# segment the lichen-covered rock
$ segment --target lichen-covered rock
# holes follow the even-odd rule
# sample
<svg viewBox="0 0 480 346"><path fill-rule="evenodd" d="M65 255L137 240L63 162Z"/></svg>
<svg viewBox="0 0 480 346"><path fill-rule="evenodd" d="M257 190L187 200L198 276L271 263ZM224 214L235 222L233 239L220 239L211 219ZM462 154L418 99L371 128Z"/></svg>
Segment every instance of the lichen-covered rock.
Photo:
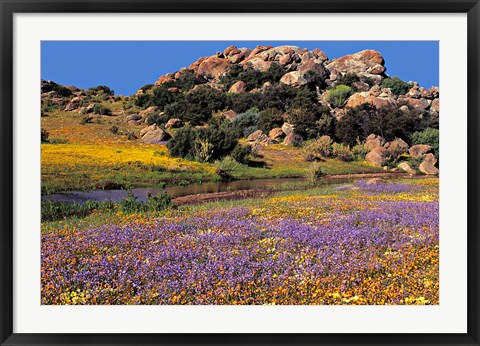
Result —
<svg viewBox="0 0 480 346"><path fill-rule="evenodd" d="M284 145L291 146L296 146L301 145L302 141L302 139L298 136L293 133L290 133L284 138L283 143Z"/></svg>
<svg viewBox="0 0 480 346"><path fill-rule="evenodd" d="M360 76L364 76L373 79L376 83L380 83L383 78L382 76L386 70L384 66L384 60L382 56L378 51L372 50L365 50L357 53L341 57L332 61L326 66L330 73L330 79L335 80L347 72L352 72Z"/></svg>
<svg viewBox="0 0 480 346"><path fill-rule="evenodd" d="M166 129L173 128L178 128L182 126L183 124L182 120L177 118L170 118L166 124L165 123L165 127Z"/></svg>
<svg viewBox="0 0 480 346"><path fill-rule="evenodd" d="M384 138L380 136L374 134L370 134L366 139L365 144L364 146L371 151L372 150L379 147L383 146L385 142Z"/></svg>
<svg viewBox="0 0 480 346"><path fill-rule="evenodd" d="M145 128L140 131L141 140L144 142L157 144L167 140L170 138L169 134L155 124L152 125Z"/></svg>
<svg viewBox="0 0 480 346"><path fill-rule="evenodd" d="M417 158L418 158L425 154L433 152L433 148L429 145L425 144L416 144L418 145L414 145L409 149L409 153L412 157Z"/></svg>
<svg viewBox="0 0 480 346"><path fill-rule="evenodd" d="M268 136L270 139L278 141L285 137L285 134L281 128L273 128L268 134Z"/></svg>
<svg viewBox="0 0 480 346"><path fill-rule="evenodd" d="M386 159L388 156L388 150L382 147L377 147L368 153L365 158L366 161L374 165L374 166L381 167L385 164Z"/></svg>
<svg viewBox="0 0 480 346"><path fill-rule="evenodd" d="M207 80L212 79L216 79L221 75L227 72L231 64L229 60L224 58L220 58L216 56L211 56L206 59L200 63L196 72L196 77L199 79L203 78Z"/></svg>
<svg viewBox="0 0 480 346"><path fill-rule="evenodd" d="M289 123L284 123L281 128L282 130L287 136L293 133L294 129L294 125L293 125Z"/></svg>
<svg viewBox="0 0 480 346"><path fill-rule="evenodd" d="M233 84L228 91L230 93L243 93L247 91L247 84L244 82L240 80Z"/></svg>
<svg viewBox="0 0 480 346"><path fill-rule="evenodd" d="M416 173L414 169L406 162L401 162L401 163L397 165L397 167L406 172L410 174L414 174Z"/></svg>

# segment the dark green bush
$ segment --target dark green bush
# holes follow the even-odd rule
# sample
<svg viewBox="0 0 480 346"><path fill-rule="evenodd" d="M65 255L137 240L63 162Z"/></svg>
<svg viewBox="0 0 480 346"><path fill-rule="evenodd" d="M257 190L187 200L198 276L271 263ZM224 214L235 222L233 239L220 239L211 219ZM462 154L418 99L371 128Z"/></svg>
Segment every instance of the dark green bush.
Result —
<svg viewBox="0 0 480 346"><path fill-rule="evenodd" d="M92 107L92 111L94 114L105 115L111 115L111 110L107 107L104 106L100 104L95 104L93 108Z"/></svg>
<svg viewBox="0 0 480 346"><path fill-rule="evenodd" d="M233 65L227 73L220 77L220 82L223 86L225 92L235 83L240 80L246 83L248 91L260 87L267 81L273 84L278 82L283 75L287 72L284 67L276 63L272 63L267 71L263 72L254 68L251 64L247 64L247 68L244 68L240 65Z"/></svg>
<svg viewBox="0 0 480 346"><path fill-rule="evenodd" d="M328 109L317 104L311 104L305 107L290 109L288 112L288 122L294 125L294 133L306 140L316 138L321 135L327 135L331 134L327 130L327 119L331 117Z"/></svg>
<svg viewBox="0 0 480 346"><path fill-rule="evenodd" d="M233 110L237 113L241 113L245 112L253 106L255 105L259 105L263 95L260 93L250 93L231 93L227 94L227 103L229 108Z"/></svg>
<svg viewBox="0 0 480 346"><path fill-rule="evenodd" d="M146 122L149 125L157 124L158 126L163 127L167 123L170 118L168 115L163 114L159 113L155 113L147 117Z"/></svg>
<svg viewBox="0 0 480 346"><path fill-rule="evenodd" d="M409 142L412 133L419 129L421 125L422 119L417 112L413 111L408 112L404 112L400 110L376 109L375 107L367 105L364 105L348 110L347 114L340 119L336 124L335 133L336 137L343 143L353 146L357 143L357 140L364 141L369 134L373 134L380 135L388 141L392 141L397 137Z"/></svg>
<svg viewBox="0 0 480 346"><path fill-rule="evenodd" d="M87 91L88 92L91 94L99 94L101 93L109 96L114 95L114 90L113 90L107 86L103 85L99 85L99 86L89 88Z"/></svg>
<svg viewBox="0 0 480 346"><path fill-rule="evenodd" d="M245 112L238 114L236 118L233 121L230 126L234 129L236 133L236 137L241 137L242 135L246 137L251 133L258 129L259 113L258 109L252 108ZM250 131L245 131L248 129ZM254 130L252 129L257 128Z"/></svg>
<svg viewBox="0 0 480 346"><path fill-rule="evenodd" d="M232 158L236 161L242 164L248 164L250 160L249 160L251 153L252 155L252 150L250 145L243 145L237 144L233 150L231 154Z"/></svg>
<svg viewBox="0 0 480 346"><path fill-rule="evenodd" d="M163 191L159 194L155 196L150 194L148 194L146 203L142 203L135 197L131 191L129 191L126 197L119 201L118 205L121 211L126 214L130 214L142 212L156 212L161 211L168 208L172 206L171 201L171 196L164 192Z"/></svg>
<svg viewBox="0 0 480 346"><path fill-rule="evenodd" d="M382 89L383 88L390 88L392 92L393 93L398 96L399 95L403 95L409 91L412 86L411 84L405 82L398 77L394 76L394 77L384 79L381 84Z"/></svg>
<svg viewBox="0 0 480 346"><path fill-rule="evenodd" d="M435 155L438 159L439 155L439 131L438 129L430 128L426 128L426 129L420 132L414 132L412 135L412 144L428 144L434 149Z"/></svg>
<svg viewBox="0 0 480 346"><path fill-rule="evenodd" d="M197 134L195 129L190 126L186 126L181 128L176 132L174 137L167 142L167 147L171 155L171 156L192 159L195 157L194 146Z"/></svg>
<svg viewBox="0 0 480 346"><path fill-rule="evenodd" d="M139 89L141 90L145 93L146 92L154 87L154 84L147 84L143 86Z"/></svg>
<svg viewBox="0 0 480 346"><path fill-rule="evenodd" d="M269 108L264 110L259 113L258 122L258 128L266 133L274 128L283 126L284 120L281 115L283 112L277 109Z"/></svg>
<svg viewBox="0 0 480 346"><path fill-rule="evenodd" d="M59 96L66 97L70 97L72 94L72 92L68 89L58 84L55 84L52 90L56 92Z"/></svg>

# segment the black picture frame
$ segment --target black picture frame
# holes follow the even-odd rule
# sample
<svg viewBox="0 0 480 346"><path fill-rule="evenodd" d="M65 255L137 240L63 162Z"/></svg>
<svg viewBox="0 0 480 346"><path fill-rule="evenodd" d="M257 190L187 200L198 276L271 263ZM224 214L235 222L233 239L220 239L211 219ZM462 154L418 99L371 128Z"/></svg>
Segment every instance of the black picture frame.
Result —
<svg viewBox="0 0 480 346"><path fill-rule="evenodd" d="M271 345L275 344L290 345L315 344L322 345L388 344L405 345L479 345L479 236L480 216L478 203L480 192L478 183L480 138L479 105L480 78L479 69L479 26L480 7L479 0L408 0L400 1L370 0L365 1L349 0L231 0L185 0L125 0L121 1L101 0L41 0L37 1L9 0L0 0L2 37L0 42L1 76L0 94L1 114L0 118L1 162L0 206L1 220L0 243L0 305L0 340L3 345L160 345L214 344ZM247 13L253 10L258 13L433 13L468 13L468 156L468 295L468 332L464 334L220 334L19 334L13 333L13 218L13 182L15 178L13 168L13 17L15 13L175 13L221 13L228 12Z"/></svg>

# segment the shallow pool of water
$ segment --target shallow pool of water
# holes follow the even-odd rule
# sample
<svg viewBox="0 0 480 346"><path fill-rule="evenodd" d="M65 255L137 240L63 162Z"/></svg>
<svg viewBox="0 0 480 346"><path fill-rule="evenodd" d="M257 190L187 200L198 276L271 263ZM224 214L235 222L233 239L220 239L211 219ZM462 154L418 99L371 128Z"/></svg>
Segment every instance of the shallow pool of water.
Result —
<svg viewBox="0 0 480 346"><path fill-rule="evenodd" d="M283 178L281 179L266 179L244 180L239 180L228 182L211 182L200 184L193 184L185 186L168 186L164 188L155 187L145 188L137 188L131 190L134 196L140 201L146 201L148 194L156 195L164 191L174 198L179 197L199 194L220 192L241 190L264 189L269 189L283 184L303 182L303 178ZM99 201L118 201L126 197L128 192L125 190L94 190L90 191L74 191L63 193L42 196L42 200L65 202L76 202L81 203L88 200Z"/></svg>

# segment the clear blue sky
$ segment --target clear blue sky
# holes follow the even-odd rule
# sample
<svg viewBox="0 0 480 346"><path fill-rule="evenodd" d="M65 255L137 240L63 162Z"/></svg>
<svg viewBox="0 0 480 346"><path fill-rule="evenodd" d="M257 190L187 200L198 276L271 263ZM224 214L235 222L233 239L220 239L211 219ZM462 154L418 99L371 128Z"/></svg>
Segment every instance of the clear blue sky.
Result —
<svg viewBox="0 0 480 346"><path fill-rule="evenodd" d="M293 45L309 49L318 48L324 51L330 59L336 58L366 49L374 49L380 52L385 59L388 76L397 76L406 81L417 81L422 87L439 86L439 41L41 41L41 78L54 81L61 84L87 88L99 85L106 85L113 89L116 94L131 95L144 85L154 83L159 76L179 70L181 67L188 66L200 57L212 55L230 45L253 48L257 45Z"/></svg>

